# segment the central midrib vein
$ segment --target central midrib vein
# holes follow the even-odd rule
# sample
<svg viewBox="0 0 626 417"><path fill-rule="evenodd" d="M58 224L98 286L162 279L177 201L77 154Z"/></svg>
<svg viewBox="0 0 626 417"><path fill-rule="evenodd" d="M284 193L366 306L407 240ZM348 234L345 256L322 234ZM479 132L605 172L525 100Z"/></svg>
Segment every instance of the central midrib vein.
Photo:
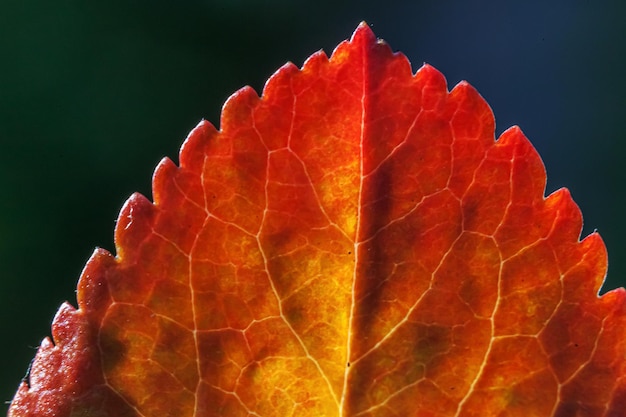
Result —
<svg viewBox="0 0 626 417"><path fill-rule="evenodd" d="M349 390L348 382L351 368L350 364L352 343L352 330L354 323L355 303L356 297L355 290L357 278L357 273L359 261L360 234L361 228L361 214L364 176L364 141L366 106L365 107L366 91L366 75L365 48L362 49L363 56L361 64L362 68L361 74L362 78L361 105L361 123L359 143L359 185L357 197L357 203L356 214L357 218L354 239L354 262L351 291L350 313L348 323L346 347L346 360L341 398L339 410L339 417L346 417L345 413L347 404L348 388Z"/></svg>

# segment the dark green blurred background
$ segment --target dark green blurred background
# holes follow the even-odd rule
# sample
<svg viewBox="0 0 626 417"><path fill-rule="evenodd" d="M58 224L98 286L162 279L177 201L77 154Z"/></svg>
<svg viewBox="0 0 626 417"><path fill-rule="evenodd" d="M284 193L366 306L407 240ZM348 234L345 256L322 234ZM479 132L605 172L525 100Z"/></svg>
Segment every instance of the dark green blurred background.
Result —
<svg viewBox="0 0 626 417"><path fill-rule="evenodd" d="M426 61L445 73L451 87L463 78L475 86L491 105L497 118L497 134L513 124L519 124L543 157L549 175L548 192L567 185L585 215L585 234L598 228L609 248L610 268L606 289L626 284L626 213L624 157L626 143L626 9L619 2L527 1L520 5L499 1L344 1L290 2L286 0L156 1L112 1L104 2L3 0L0 6L0 254L0 400L10 400L41 339L50 333L50 321L63 299L75 303L75 285L83 265L96 245L112 250L114 221L124 200L135 190L150 196L151 171L165 154L177 161L177 150L188 132L204 117L218 125L221 104L233 92L248 83L259 92L268 76L289 59L300 66L308 55L323 47L329 54L337 43L349 37L361 19L369 21L377 35L407 55L416 69Z"/></svg>

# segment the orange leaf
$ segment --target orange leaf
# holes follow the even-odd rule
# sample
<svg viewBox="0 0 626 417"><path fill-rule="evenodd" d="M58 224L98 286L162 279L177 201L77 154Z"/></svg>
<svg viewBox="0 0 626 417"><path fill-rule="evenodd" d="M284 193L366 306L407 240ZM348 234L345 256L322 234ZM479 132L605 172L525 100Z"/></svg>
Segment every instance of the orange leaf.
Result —
<svg viewBox="0 0 626 417"><path fill-rule="evenodd" d="M486 102L464 81L448 93L444 76L426 64L414 75L407 59L377 40L365 24L359 25L350 42L340 44L329 61L322 51L309 58L301 70L288 63L269 80L260 99L249 87L234 94L223 107L221 132L205 121L192 131L181 150L179 168L166 158L153 175L154 204L136 193L127 201L120 214L115 233L117 257L99 248L88 262L78 284L78 310L64 303L54 320L51 339L43 340L27 380L20 386L8 415L14 416L626 416L626 292L622 288L597 297L606 269L606 251L596 232L579 242L582 218L567 190L561 189L544 199L546 174L539 156L516 126L494 141L494 119Z"/></svg>

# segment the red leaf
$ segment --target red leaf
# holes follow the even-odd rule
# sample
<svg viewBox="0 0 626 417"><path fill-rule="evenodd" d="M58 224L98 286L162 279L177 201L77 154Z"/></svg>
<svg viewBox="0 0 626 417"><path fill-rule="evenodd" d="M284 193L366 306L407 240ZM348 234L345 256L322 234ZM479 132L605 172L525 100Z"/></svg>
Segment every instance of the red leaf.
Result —
<svg viewBox="0 0 626 417"><path fill-rule="evenodd" d="M544 199L546 174L538 154L516 126L494 141L494 119L486 102L464 81L448 93L444 76L426 64L414 75L405 56L393 53L362 23L350 41L340 44L329 61L322 52L313 55L300 70L288 63L269 80L260 99L249 87L238 91L224 106L220 133L205 121L192 131L181 150L179 168L166 158L154 172L154 205L137 193L123 207L115 230L117 257L98 249L89 261L78 284L78 310L64 303L52 324L53 341L43 340L28 380L21 384L11 406L9 416L560 416L626 416L626 293L622 288L597 297L606 269L606 252L598 233L579 241L583 218L565 188Z"/></svg>

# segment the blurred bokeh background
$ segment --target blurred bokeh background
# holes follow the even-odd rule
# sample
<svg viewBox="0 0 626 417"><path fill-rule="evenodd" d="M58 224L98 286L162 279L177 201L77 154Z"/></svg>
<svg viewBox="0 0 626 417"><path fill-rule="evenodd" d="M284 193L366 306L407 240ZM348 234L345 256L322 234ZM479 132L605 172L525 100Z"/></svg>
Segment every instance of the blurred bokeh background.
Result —
<svg viewBox="0 0 626 417"><path fill-rule="evenodd" d="M388 1L189 0L81 1L3 0L0 6L0 401L10 401L41 339L50 333L50 321L63 300L75 303L75 287L80 271L96 245L113 250L113 229L116 216L125 199L135 190L150 196L151 171L166 154L176 161L179 147L188 132L204 117L218 126L221 104L233 92L247 83L260 92L266 79L288 59L300 66L306 57L322 47L329 55L337 43L349 37L361 19L371 24L376 34L407 55L416 69L427 61L445 74L450 87L465 78L487 99L496 116L498 134L514 123L520 126L541 154L548 171L547 193L567 185L585 215L584 235L598 228L608 247L611 264L605 289L626 285L626 196L624 160L626 137L626 3L558 0L517 2L487 1Z"/></svg>

